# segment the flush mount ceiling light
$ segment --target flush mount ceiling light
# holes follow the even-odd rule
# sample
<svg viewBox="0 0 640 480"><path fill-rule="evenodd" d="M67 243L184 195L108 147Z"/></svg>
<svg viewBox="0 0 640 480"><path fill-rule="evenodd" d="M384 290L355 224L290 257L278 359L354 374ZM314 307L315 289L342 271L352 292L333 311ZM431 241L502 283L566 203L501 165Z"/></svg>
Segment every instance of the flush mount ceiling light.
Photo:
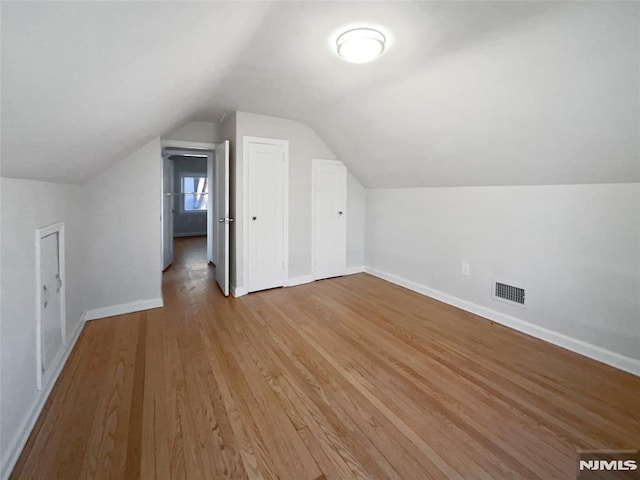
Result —
<svg viewBox="0 0 640 480"><path fill-rule="evenodd" d="M385 48L386 38L381 32L371 28L355 28L342 33L337 39L336 43L338 55L345 60L354 63L365 63L371 61L381 54L382 54Z"/></svg>

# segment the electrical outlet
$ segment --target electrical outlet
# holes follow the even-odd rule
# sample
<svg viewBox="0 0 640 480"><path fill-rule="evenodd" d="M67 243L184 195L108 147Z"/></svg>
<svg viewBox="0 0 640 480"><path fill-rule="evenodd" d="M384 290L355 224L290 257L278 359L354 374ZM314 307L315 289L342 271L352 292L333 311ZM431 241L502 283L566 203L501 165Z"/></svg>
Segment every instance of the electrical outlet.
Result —
<svg viewBox="0 0 640 480"><path fill-rule="evenodd" d="M461 264L461 273L466 276L470 276L470 267L469 263L463 261Z"/></svg>

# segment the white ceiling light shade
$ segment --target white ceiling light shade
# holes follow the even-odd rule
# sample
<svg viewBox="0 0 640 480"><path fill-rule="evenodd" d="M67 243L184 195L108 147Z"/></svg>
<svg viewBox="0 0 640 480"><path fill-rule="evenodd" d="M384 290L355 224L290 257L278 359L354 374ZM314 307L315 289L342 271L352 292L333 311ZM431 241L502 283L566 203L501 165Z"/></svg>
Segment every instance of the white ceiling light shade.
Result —
<svg viewBox="0 0 640 480"><path fill-rule="evenodd" d="M380 31L370 28L354 28L343 33L338 37L336 43L338 55L345 60L354 63L364 63L372 61L384 51L386 42L386 38Z"/></svg>

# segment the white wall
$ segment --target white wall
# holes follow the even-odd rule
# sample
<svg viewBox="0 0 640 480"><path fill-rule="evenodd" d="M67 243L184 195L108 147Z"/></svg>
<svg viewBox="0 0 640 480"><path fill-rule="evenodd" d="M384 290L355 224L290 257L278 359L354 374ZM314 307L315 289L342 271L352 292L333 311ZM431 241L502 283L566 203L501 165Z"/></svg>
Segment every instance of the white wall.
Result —
<svg viewBox="0 0 640 480"><path fill-rule="evenodd" d="M640 360L640 184L618 184L551 186L368 189L366 220L366 264L373 272L393 275L395 280L449 295L466 302L525 321L524 330L530 325L544 328L632 359ZM511 281L526 288L527 309L492 300L490 296L492 278ZM471 276L460 275L462 260L470 264Z"/></svg>
<svg viewBox="0 0 640 480"><path fill-rule="evenodd" d="M221 125L218 123L199 121L192 121L174 130L163 136L163 140L172 140L187 141L209 143L220 143L223 139Z"/></svg>
<svg viewBox="0 0 640 480"><path fill-rule="evenodd" d="M83 260L83 233L81 229L84 199L81 187L43 182L2 178L0 208L2 239L1 268L1 305L0 398L0 456L2 468L1 478L6 478L17 455L45 398L46 388L38 392L36 382L36 318L35 229L61 221L65 222L66 327L68 340L72 342L80 326L83 296L82 264Z"/></svg>
<svg viewBox="0 0 640 480"><path fill-rule="evenodd" d="M296 121L244 112L236 112L235 183L234 199L236 206L235 219L236 272L235 285L243 285L242 270L243 266L242 249L243 234L242 213L243 206L242 189L242 137L247 136L263 137L289 140L289 279L311 276L311 159L336 159L335 155L310 127ZM355 212L348 211L348 225L347 230L353 237L348 243L351 249L348 261L350 266L361 259L363 253L355 251L360 244L363 248L357 229L363 225L361 205L363 194L356 178L350 175L348 185L355 190L352 194L348 194L349 204L355 206Z"/></svg>
<svg viewBox="0 0 640 480"><path fill-rule="evenodd" d="M86 184L83 195L89 212L85 228L84 240L88 246L84 272L86 305L87 310L92 310L123 305L157 306L161 301L161 227L160 223L161 197L160 181L162 172L161 146L159 137L151 141ZM88 313L88 318L94 316Z"/></svg>

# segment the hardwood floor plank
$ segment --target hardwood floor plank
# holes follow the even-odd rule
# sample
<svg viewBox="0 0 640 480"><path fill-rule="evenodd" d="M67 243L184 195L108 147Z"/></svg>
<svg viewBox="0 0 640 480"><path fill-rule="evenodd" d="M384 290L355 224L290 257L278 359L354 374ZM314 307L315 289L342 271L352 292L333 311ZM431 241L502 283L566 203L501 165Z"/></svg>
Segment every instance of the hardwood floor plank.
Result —
<svg viewBox="0 0 640 480"><path fill-rule="evenodd" d="M243 398L246 406L251 412L256 428L256 436L261 439L257 441L265 447L264 456L272 461L277 476L281 478L317 478L321 473L283 409L279 408L270 389L266 386L263 378L256 370L256 365L250 360L251 353L247 351L247 346L238 338L233 339L227 328L219 328L220 338L220 345L225 352L231 366L237 373L235 386L240 391L244 392ZM239 347L232 350L226 346L232 343ZM236 337L240 333L235 331Z"/></svg>
<svg viewBox="0 0 640 480"><path fill-rule="evenodd" d="M255 330L255 321L235 321L236 329L240 329L248 335L255 335L251 344L254 346L252 357L272 392L294 426L316 462L320 465L327 478L368 478L358 463L339 440L338 435L331 431L320 427L327 424L327 419L315 408L315 415L310 412L311 405L308 397L295 392L287 380L290 372L289 368L280 361L273 348L264 348L264 336ZM245 320L245 315L240 315L241 320Z"/></svg>
<svg viewBox="0 0 640 480"><path fill-rule="evenodd" d="M401 478L400 476L345 409L333 399L333 387L327 368L320 359L309 359L307 348L304 356L295 350L300 344L300 339L295 330L291 330L287 336L284 329L278 328L277 333L269 327L272 319L267 318L260 323L265 332L269 332L274 343L274 347L269 349L278 357L278 365L283 373L278 379L284 383L283 392L287 384L310 412L313 419L331 440L331 444L357 477L368 475L372 478Z"/></svg>
<svg viewBox="0 0 640 480"><path fill-rule="evenodd" d="M413 429L401 419L379 398L372 394L362 383L360 378L349 368L340 364L336 358L319 342L312 335L300 332L304 339L323 357L326 362L336 369L343 378L374 407L373 411L382 415L394 426L432 463L439 469L438 474L442 473L449 478L463 478L463 472L459 472L450 464L423 439L419 437ZM477 478L491 479L490 474L480 469L476 469ZM299 318L303 317L302 310L297 309L295 316ZM290 316L285 314L283 318L291 323ZM397 467L403 466L399 461Z"/></svg>
<svg viewBox="0 0 640 480"><path fill-rule="evenodd" d="M409 422L412 414L419 414L420 407L428 405L433 420L438 420L459 446L476 453L476 461L484 462L495 453L499 456L490 459L498 465L513 464L516 471L526 471L528 478L535 478L537 467L526 454L531 445L526 444L526 438L552 439L550 432L539 429L536 424L520 425L521 418L510 417L510 411L500 410L491 397L482 391L463 388L457 377L444 370L438 371L439 365L414 361L421 356L402 342L394 342L394 336L386 335L375 328L364 330L358 328L358 317L350 318L334 327L342 333L341 338L348 342L347 350L362 352L361 371L362 381L369 384L369 388L376 396L387 397L384 391L376 388L366 378L375 379L380 383L390 386L394 392L405 392L407 400L397 406L397 399L405 398L398 395L387 400L388 404L395 407L398 415L407 416ZM469 398L474 398L474 407L479 403L489 404L491 408L483 409L473 408L464 401ZM546 461L553 465L554 448L546 452ZM491 465L484 465L492 475L504 475L504 470L491 473ZM436 371L441 382L433 382L429 379ZM515 461L516 457L524 458L525 464ZM515 444L510 441L515 436L521 441ZM561 463L566 463L567 458L563 455ZM427 435L427 431L420 431L421 436ZM490 430L482 424L492 425Z"/></svg>
<svg viewBox="0 0 640 480"><path fill-rule="evenodd" d="M111 354L107 360L107 364L111 367L100 388L101 394L94 415L94 419L88 441L80 478L87 478L101 477L106 478L122 478L124 474L124 463L126 458L127 434L133 377L138 328L135 315L128 317L118 317L110 320L116 327L116 334Z"/></svg>
<svg viewBox="0 0 640 480"><path fill-rule="evenodd" d="M12 479L75 478L357 480L371 479L562 479L575 477L577 449L634 449L640 447L640 379L363 273L290 288L269 290L234 299L221 296L208 263L202 237L176 240L176 260L164 275L162 308L87 323L12 473Z"/></svg>
<svg viewBox="0 0 640 480"><path fill-rule="evenodd" d="M162 361L163 385L156 398L157 404L161 406L160 415L156 416L157 425L164 425L163 443L168 443L168 477L172 479L182 479L187 478L187 468L192 466L190 452L185 452L185 439L183 435L188 427L182 415L181 403L180 399L184 392L184 375L179 356L175 335L171 334L162 336L163 344L163 356ZM169 333L174 333L169 321L179 321L171 315L171 311L167 309L160 314L159 322L161 327Z"/></svg>
<svg viewBox="0 0 640 480"><path fill-rule="evenodd" d="M141 478L141 453L144 400L144 387L145 383L147 322L146 313L142 311L138 327L137 341L135 358L130 412L124 477L123 478L127 480L132 480Z"/></svg>
<svg viewBox="0 0 640 480"><path fill-rule="evenodd" d="M290 326L302 338L302 342L309 344L315 355L313 368L317 369L320 367L324 369L325 386L331 389L332 393L324 396L331 402L332 408L339 412L344 412L343 422L348 418L355 418L358 429L368 437L375 446L373 451L369 450L379 466L385 469L386 478L432 478L419 464L426 462L432 469L438 470L428 457L411 455L408 451L416 451L419 447L402 430L405 425L386 415L378 408L371 408L371 403L377 403L377 399L372 399L353 379L346 369L331 359L322 348L293 323L286 319L281 311L277 317L273 317L272 321L282 321ZM299 324L302 318L300 312L294 312ZM383 456L390 464L391 468L380 461ZM395 449L389 449L389 445L396 445ZM289 308L289 305L278 305L283 308ZM339 388L334 387L334 383L338 384ZM275 313L280 311L274 307ZM439 470L438 475L443 474Z"/></svg>
<svg viewBox="0 0 640 480"><path fill-rule="evenodd" d="M254 443L254 439L251 434L251 422L250 418L243 421L243 415L244 410L239 407L237 392L232 392L229 385L232 379L227 379L225 373L228 368L226 358L219 347L215 333L212 329L210 322L201 323L202 327L201 335L202 343L209 354L206 356L215 381L218 386L229 423L238 446L243 467L249 479L263 479L265 466L260 463L259 454L255 449L260 447ZM206 318L216 324L215 320L211 318L213 314L209 313Z"/></svg>
<svg viewBox="0 0 640 480"><path fill-rule="evenodd" d="M205 478L218 478L243 479L247 477L240 454L237 448L232 429L226 412L223 406L223 398L214 376L209 368L204 346L196 328L187 328L183 322L181 326L180 342L181 356L185 371L185 378L189 400L194 409L194 417L198 419L195 426L198 432L198 440L205 470ZM190 320L190 324L198 323Z"/></svg>
<svg viewBox="0 0 640 480"><path fill-rule="evenodd" d="M157 473L157 468L156 453L161 447L156 445L156 395L155 386L159 384L158 376L162 374L157 367L160 365L159 336L159 330L150 325L152 319L147 316L147 327L145 331L145 347L143 401L140 452L140 478L147 479L154 479L161 478Z"/></svg>
<svg viewBox="0 0 640 480"><path fill-rule="evenodd" d="M501 427L502 422L496 420L490 423L491 431L482 424L482 409L471 409L466 403L457 401L447 390L428 380L429 374L416 371L401 363L391 370L376 364L374 358L368 358L373 362L367 367L363 366L359 368L357 373L367 389L392 409L394 413L408 423L417 415L427 416L429 421L415 427L416 433L425 438L438 437L443 451L452 453L452 446L465 450L477 468L482 467L492 478L500 477L507 473L522 472L528 478L537 478L535 466L530 464L527 456L518 456L526 452L526 447L521 444L513 445L499 435L505 433ZM378 389L372 382L373 378L387 386L384 390ZM516 425L515 430L526 437L530 433ZM386 392L387 388L404 395L396 395L389 397ZM506 434L516 436L518 432L511 430ZM523 458L523 462L516 461L516 457ZM463 475L468 476L472 473L465 471ZM481 400L476 398L476 404Z"/></svg>

